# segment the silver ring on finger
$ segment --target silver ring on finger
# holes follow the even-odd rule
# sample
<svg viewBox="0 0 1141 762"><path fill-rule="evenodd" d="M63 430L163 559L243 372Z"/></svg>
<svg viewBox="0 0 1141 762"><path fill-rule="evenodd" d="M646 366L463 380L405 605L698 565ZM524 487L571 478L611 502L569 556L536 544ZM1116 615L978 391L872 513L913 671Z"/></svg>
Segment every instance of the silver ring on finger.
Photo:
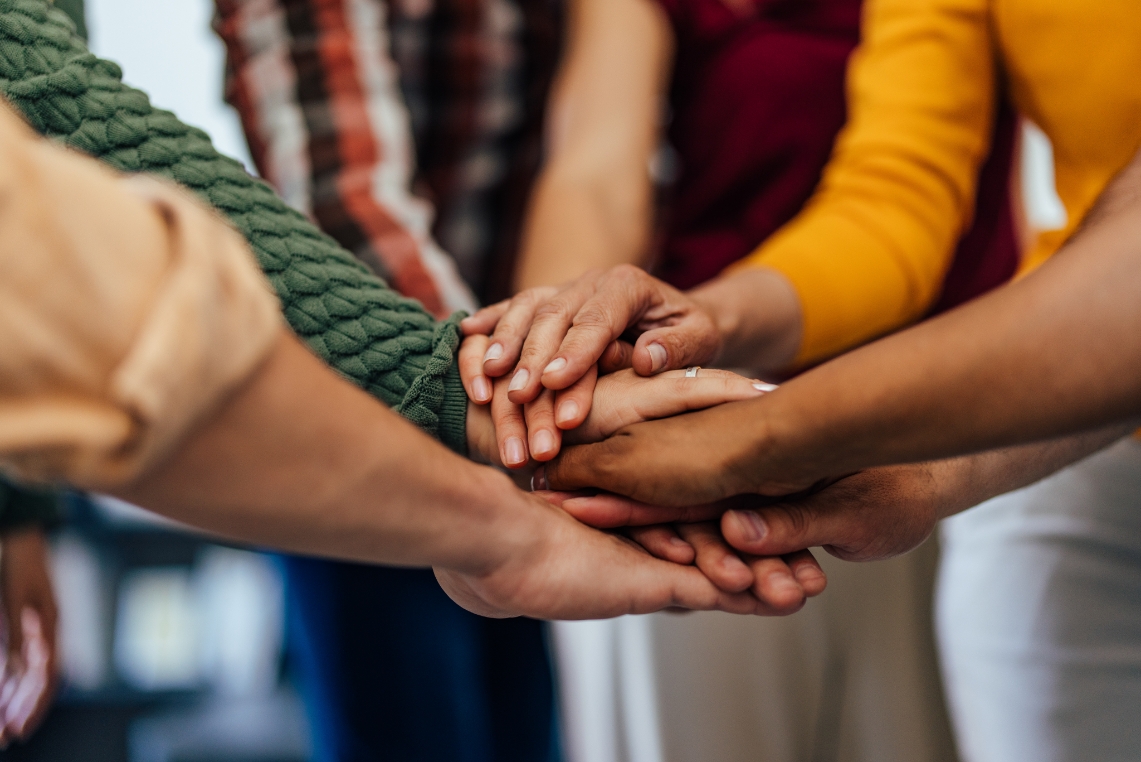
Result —
<svg viewBox="0 0 1141 762"><path fill-rule="evenodd" d="M701 369L701 366L691 366L686 369L685 376L687 378L694 378L698 377L698 373Z"/></svg>

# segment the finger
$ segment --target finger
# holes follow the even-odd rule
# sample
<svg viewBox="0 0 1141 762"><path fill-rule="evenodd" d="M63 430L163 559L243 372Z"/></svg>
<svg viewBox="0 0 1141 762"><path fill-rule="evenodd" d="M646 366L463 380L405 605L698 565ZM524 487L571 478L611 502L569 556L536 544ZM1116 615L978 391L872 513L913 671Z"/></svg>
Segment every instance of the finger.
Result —
<svg viewBox="0 0 1141 762"><path fill-rule="evenodd" d="M506 393L507 380L501 378L494 381L494 392L491 404L491 413L501 460L504 465L510 468L518 468L526 464L528 459L526 444L526 429L522 407L511 402Z"/></svg>
<svg viewBox="0 0 1141 762"><path fill-rule="evenodd" d="M597 364L599 374L604 375L632 367L634 346L628 342L616 339L607 346Z"/></svg>
<svg viewBox="0 0 1141 762"><path fill-rule="evenodd" d="M500 318L491 337L491 342L485 355L485 373L492 377L500 377L508 373L517 364L524 342L532 328L532 324L538 307L557 294L557 289L545 287L525 290L512 299L508 308Z"/></svg>
<svg viewBox="0 0 1141 762"><path fill-rule="evenodd" d="M611 269L597 279L595 291L573 314L570 327L560 335L558 345L543 373L542 384L548 388L564 389L578 379L589 366L595 364L610 345L638 322L649 308L659 303L662 297L662 289L673 290L663 283L647 275L644 270L632 265L623 265Z"/></svg>
<svg viewBox="0 0 1141 762"><path fill-rule="evenodd" d="M479 334L468 336L462 343L458 356L458 363L462 382L469 398L478 404L486 404L491 401L492 391L491 379L484 373L484 357L490 342L490 337Z"/></svg>
<svg viewBox="0 0 1141 762"><path fill-rule="evenodd" d="M495 304L482 308L472 315L462 320L460 326L466 337L478 334L490 335L503 314L507 311L511 300L505 299Z"/></svg>
<svg viewBox="0 0 1141 762"><path fill-rule="evenodd" d="M718 518L724 509L715 504L697 506L665 507L645 504L617 495L604 493L596 495L569 498L563 502L561 507L581 522L597 528L613 528L625 526L643 526L666 523L706 521Z"/></svg>
<svg viewBox="0 0 1141 762"><path fill-rule="evenodd" d="M633 367L639 375L648 376L658 372L711 362L719 350L719 335L713 322L704 312L693 311L686 314L675 324L646 331L639 336L635 345L633 360Z"/></svg>
<svg viewBox="0 0 1141 762"><path fill-rule="evenodd" d="M794 613L802 607L807 599L807 595L786 560L781 557L754 557L746 556L754 580L751 589L753 594L774 613L782 615Z"/></svg>
<svg viewBox="0 0 1141 762"><path fill-rule="evenodd" d="M726 511L721 524L723 534L730 545L740 551L757 555L779 555L810 547L845 543L859 527L851 526L854 519L840 511L820 511L812 497L802 501L777 504L763 508Z"/></svg>
<svg viewBox="0 0 1141 762"><path fill-rule="evenodd" d="M598 366L592 366L583 377L569 387L559 392L549 392L555 395L556 406L555 415L555 422L560 429L565 431L577 428L585 421L592 407L594 392L598 377Z"/></svg>
<svg viewBox="0 0 1141 762"><path fill-rule="evenodd" d="M679 536L673 527L666 525L655 525L646 527L632 527L625 530L625 534L641 546L652 555L658 558L680 564L693 564L695 557L695 552L693 547Z"/></svg>
<svg viewBox="0 0 1141 762"><path fill-rule="evenodd" d="M582 377L590 367L594 365L612 339L617 338L624 326L615 335L610 336L595 349L588 361L575 362L573 376L567 369L568 359L554 357L568 332L579 319L586 306L594 301L595 281L600 275L588 274L537 307L529 332L525 339L513 377L511 392L517 402L525 401L537 394L540 386L562 389ZM558 387L547 386L545 379L551 372L566 376L568 382Z"/></svg>
<svg viewBox="0 0 1141 762"><path fill-rule="evenodd" d="M640 396L638 408L642 420L662 418L715 406L729 402L753 399L767 393L771 385L756 382L738 374L723 370L702 368L697 377L689 378L680 370L665 372L645 381L648 391Z"/></svg>
<svg viewBox="0 0 1141 762"><path fill-rule="evenodd" d="M543 390L538 397L524 406L524 414L531 455L537 461L548 461L556 456L561 446L562 434L555 422L555 393L549 390Z"/></svg>
<svg viewBox="0 0 1141 762"><path fill-rule="evenodd" d="M694 524L678 524L677 529L680 536L694 548L696 556L695 564L718 588L733 593L745 591L753 585L754 577L752 570L723 540L715 522L703 522Z"/></svg>
<svg viewBox="0 0 1141 762"><path fill-rule="evenodd" d="M823 592L827 584L826 575L811 551L807 549L803 549L794 553L784 555L783 558L797 581L808 597L815 597Z"/></svg>

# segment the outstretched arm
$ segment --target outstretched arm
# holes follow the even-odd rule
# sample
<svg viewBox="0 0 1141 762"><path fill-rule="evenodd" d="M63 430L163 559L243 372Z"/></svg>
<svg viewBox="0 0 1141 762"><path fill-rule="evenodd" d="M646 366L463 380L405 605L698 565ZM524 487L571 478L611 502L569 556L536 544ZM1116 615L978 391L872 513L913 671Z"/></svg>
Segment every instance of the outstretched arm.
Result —
<svg viewBox="0 0 1141 762"><path fill-rule="evenodd" d="M633 426L604 443L568 451L547 470L551 485L562 489L594 484L653 503L701 503L744 492L775 494L803 489L818 480L881 464L919 461L1051 438L1115 423L1141 414L1141 343L1136 340L1141 310L1141 154L1113 182L1083 228L1063 250L1031 275L954 311L820 366L756 401L736 403L689 416Z"/></svg>

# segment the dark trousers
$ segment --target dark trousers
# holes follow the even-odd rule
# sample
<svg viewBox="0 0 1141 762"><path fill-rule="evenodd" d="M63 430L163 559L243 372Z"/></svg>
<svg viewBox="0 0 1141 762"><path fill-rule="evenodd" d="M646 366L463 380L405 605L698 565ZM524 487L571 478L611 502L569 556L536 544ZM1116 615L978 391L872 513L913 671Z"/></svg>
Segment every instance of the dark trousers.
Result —
<svg viewBox="0 0 1141 762"><path fill-rule="evenodd" d="M313 725L314 760L321 762L555 762L559 759L552 674L541 622L525 619L492 620L476 616L455 605L440 589L431 571L399 569L289 557L285 561L289 614L289 651Z"/></svg>

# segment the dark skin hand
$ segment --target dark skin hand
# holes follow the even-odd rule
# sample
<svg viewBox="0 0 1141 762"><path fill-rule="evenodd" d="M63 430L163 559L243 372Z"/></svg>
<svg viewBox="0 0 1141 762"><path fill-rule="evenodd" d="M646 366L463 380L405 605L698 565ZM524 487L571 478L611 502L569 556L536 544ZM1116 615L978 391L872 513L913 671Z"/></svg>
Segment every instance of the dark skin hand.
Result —
<svg viewBox="0 0 1141 762"><path fill-rule="evenodd" d="M554 490L596 486L649 503L671 505L700 504L743 493L770 495L800 491L821 481L877 465L930 460L1051 438L1106 426L1141 414L1141 298L1141 157L1109 189L1082 231L1060 252L1032 274L960 308L838 358L796 378L766 396L681 417L629 426L605 442L568 449L546 467L546 479Z"/></svg>
<svg viewBox="0 0 1141 762"><path fill-rule="evenodd" d="M651 552L662 557L663 548L676 544L666 521L680 529L687 522L719 521L721 541L741 553L776 556L807 547L822 546L832 555L848 561L882 560L910 551L928 538L939 520L977 505L989 498L1032 483L1128 435L1135 428L1134 421L1093 432L1050 441L938 461L874 468L843 478L824 487L790 499L776 499L747 495L698 506L665 507L645 504L612 495L578 496L563 500L562 508L583 522L600 528L655 526L651 543L639 540Z"/></svg>

